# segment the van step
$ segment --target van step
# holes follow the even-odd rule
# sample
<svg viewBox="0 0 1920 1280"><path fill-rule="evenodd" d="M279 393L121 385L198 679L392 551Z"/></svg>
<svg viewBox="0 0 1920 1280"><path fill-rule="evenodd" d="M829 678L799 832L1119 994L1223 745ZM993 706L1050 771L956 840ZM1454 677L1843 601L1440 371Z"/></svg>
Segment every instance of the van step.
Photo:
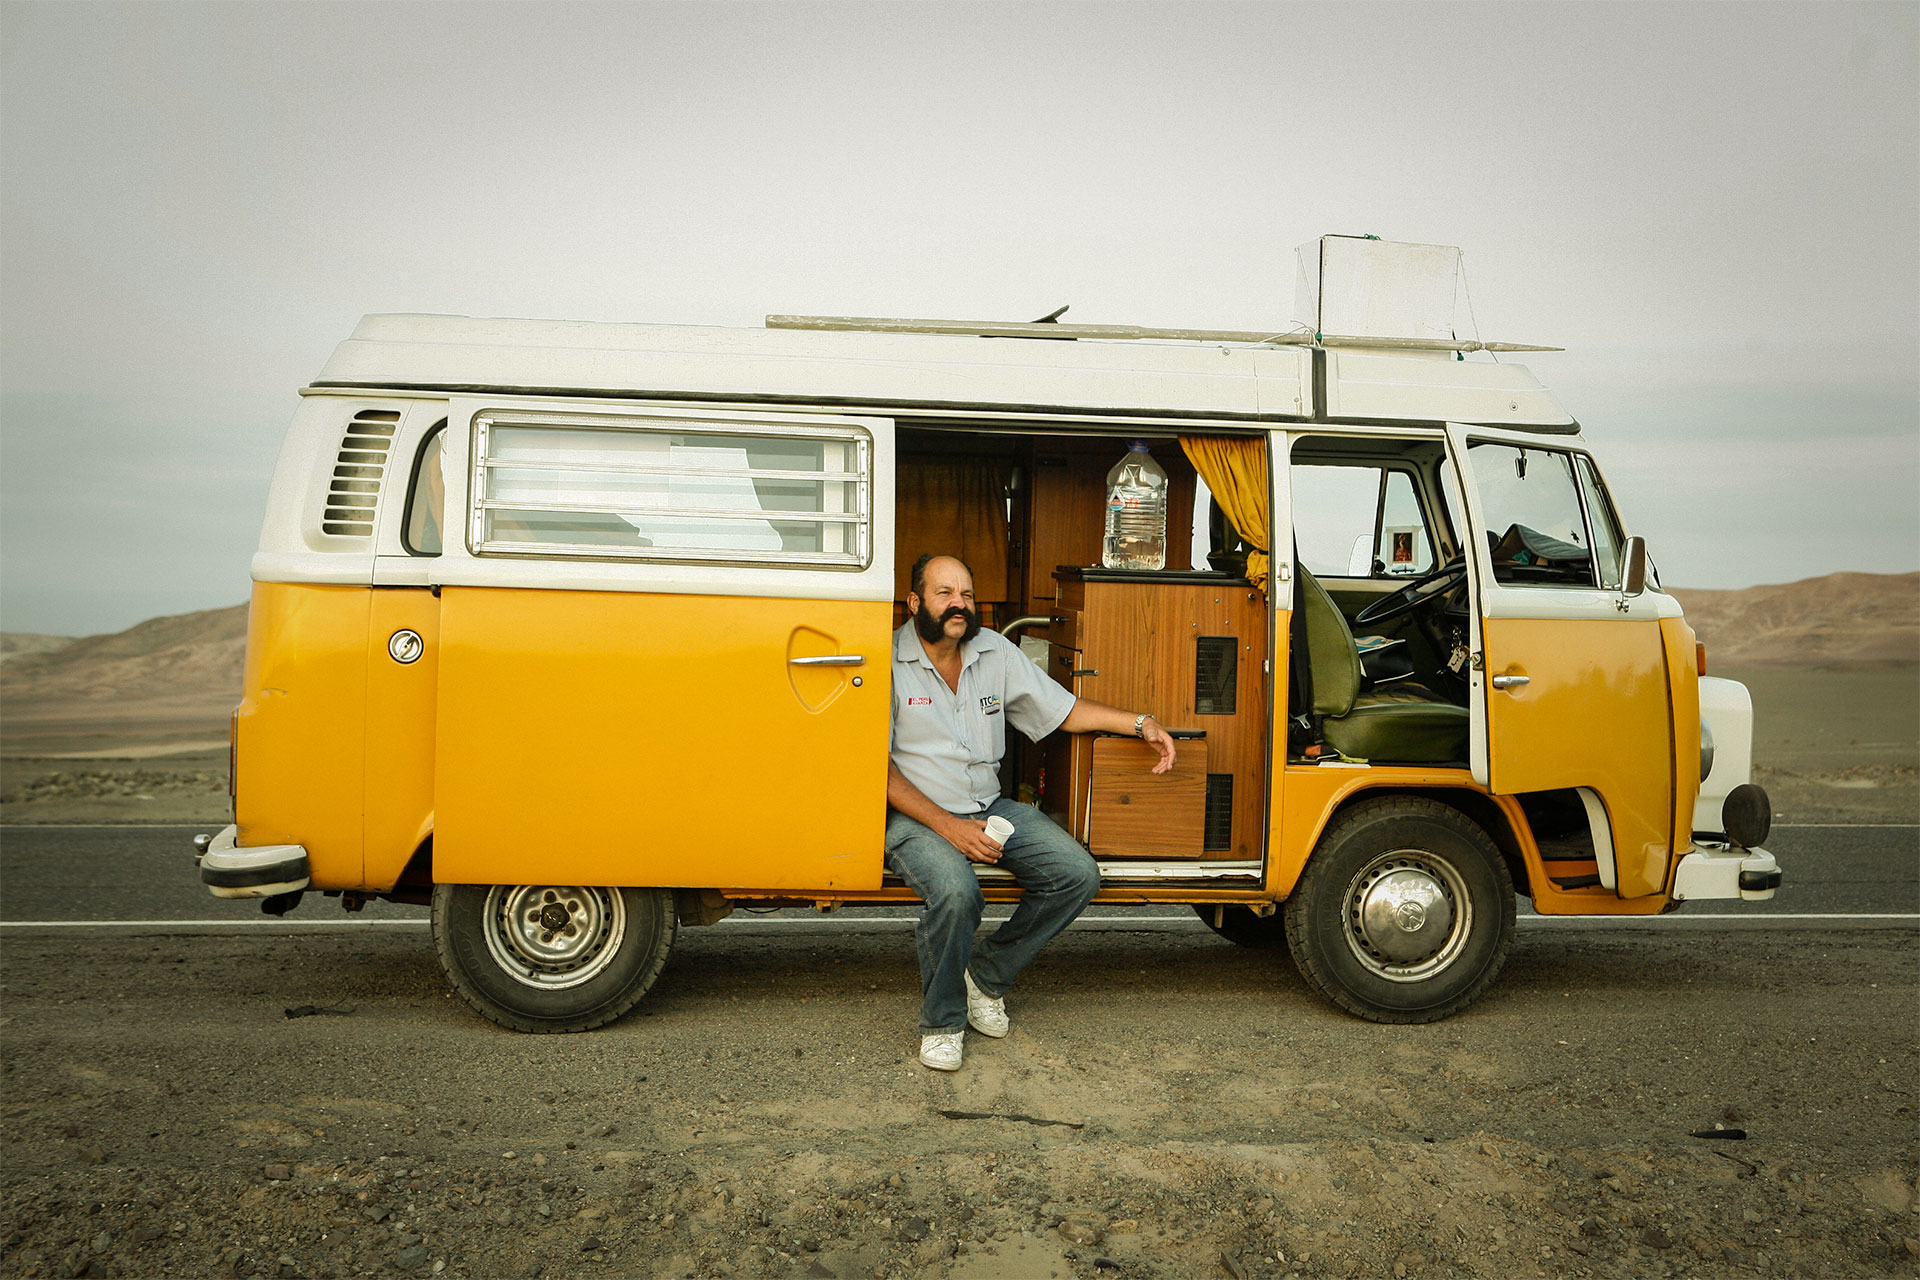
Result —
<svg viewBox="0 0 1920 1280"><path fill-rule="evenodd" d="M1598 874L1589 874L1566 877L1552 877L1554 884L1561 889L1568 890L1591 888L1601 886L1601 880Z"/></svg>

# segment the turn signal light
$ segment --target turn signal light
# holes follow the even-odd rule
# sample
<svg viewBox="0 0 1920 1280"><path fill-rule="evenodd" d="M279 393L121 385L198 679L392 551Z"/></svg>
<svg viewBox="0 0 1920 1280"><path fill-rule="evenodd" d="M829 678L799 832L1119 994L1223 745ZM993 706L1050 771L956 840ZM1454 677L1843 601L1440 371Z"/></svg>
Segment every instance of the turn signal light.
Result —
<svg viewBox="0 0 1920 1280"><path fill-rule="evenodd" d="M1696 641L1696 655L1697 675L1704 676L1708 673L1705 643Z"/></svg>

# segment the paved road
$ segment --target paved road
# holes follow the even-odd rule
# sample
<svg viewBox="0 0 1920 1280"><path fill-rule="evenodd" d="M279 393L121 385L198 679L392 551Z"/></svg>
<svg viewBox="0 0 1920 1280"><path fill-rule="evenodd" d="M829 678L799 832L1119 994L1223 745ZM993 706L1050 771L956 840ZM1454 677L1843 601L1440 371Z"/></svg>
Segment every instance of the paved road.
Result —
<svg viewBox="0 0 1920 1280"><path fill-rule="evenodd" d="M251 927L302 929L324 924L423 921L426 909L373 902L357 916L342 913L337 900L311 895L286 921L268 921L253 901L216 900L201 887L191 860L192 827L56 826L0 826L0 919L14 932L32 922L224 922ZM1708 902L1648 923L1673 926L1708 914L1789 925L1808 915L1905 916L1920 924L1920 825L1777 827L1768 843L1786 872L1785 888L1768 903ZM736 913L725 928L796 926L808 921L828 929L909 916L911 908L861 908L824 920L805 910L758 917ZM1130 906L1094 909L1083 927L1143 928L1149 917L1176 928L1200 927L1187 908Z"/></svg>

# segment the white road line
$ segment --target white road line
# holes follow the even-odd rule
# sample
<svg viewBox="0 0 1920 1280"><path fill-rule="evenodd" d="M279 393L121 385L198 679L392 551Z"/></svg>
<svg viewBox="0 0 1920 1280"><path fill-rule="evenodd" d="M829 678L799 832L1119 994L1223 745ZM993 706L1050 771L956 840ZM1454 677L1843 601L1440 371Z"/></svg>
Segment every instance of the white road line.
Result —
<svg viewBox="0 0 1920 1280"><path fill-rule="evenodd" d="M1920 824L1912 823L1776 823L1771 824L1773 829L1810 829L1833 830L1868 829L1902 829L1911 830L1920 829Z"/></svg>
<svg viewBox="0 0 1920 1280"><path fill-rule="evenodd" d="M231 823L226 819L213 820L197 823L117 823L89 824L47 823L0 823L0 830L57 830L64 831L87 830L206 830L210 829L215 832Z"/></svg>
<svg viewBox="0 0 1920 1280"><path fill-rule="evenodd" d="M1521 925L1592 924L1669 927L1720 922L1755 923L1770 921L1920 921L1920 913L1715 913L1665 916L1519 916ZM0 928L177 928L198 927L237 928L356 928L380 926L427 927L431 921L421 918L378 918L361 920L300 921L271 919L0 921ZM912 916L880 916L837 918L822 917L732 918L715 927L801 926L822 927L865 926L912 926ZM1155 924L1190 929L1205 929L1203 922L1178 915L1084 917L1072 923L1071 928L1094 928L1117 924ZM984 923L993 923L997 918L988 916Z"/></svg>

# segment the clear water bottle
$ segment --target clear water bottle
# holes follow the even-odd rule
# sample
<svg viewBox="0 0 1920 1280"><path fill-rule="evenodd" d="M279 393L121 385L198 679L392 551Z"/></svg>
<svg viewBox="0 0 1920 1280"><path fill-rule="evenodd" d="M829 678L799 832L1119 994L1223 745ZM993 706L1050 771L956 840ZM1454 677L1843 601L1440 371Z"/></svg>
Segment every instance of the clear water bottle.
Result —
<svg viewBox="0 0 1920 1280"><path fill-rule="evenodd" d="M1107 479L1107 507L1102 559L1104 567L1137 570L1157 570L1165 568L1168 479L1163 469L1152 459L1145 441L1132 441L1127 455L1110 470Z"/></svg>

